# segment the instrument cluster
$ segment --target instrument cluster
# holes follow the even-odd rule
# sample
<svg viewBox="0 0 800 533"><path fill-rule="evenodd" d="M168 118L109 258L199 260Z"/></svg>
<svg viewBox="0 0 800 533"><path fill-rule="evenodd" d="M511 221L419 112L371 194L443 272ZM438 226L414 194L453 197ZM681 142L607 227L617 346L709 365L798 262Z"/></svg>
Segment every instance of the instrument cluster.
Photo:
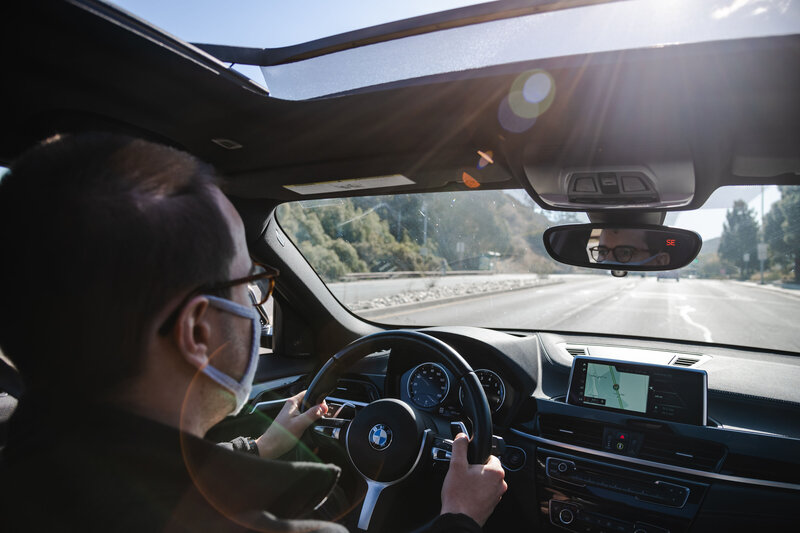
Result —
<svg viewBox="0 0 800 533"><path fill-rule="evenodd" d="M425 362L411 369L408 375L406 391L411 402L416 406L423 409L434 409L447 402L451 389L451 377L444 367L436 363L430 362ZM492 412L497 412L505 402L506 396L506 387L501 377L493 371L486 369L476 369L475 372L482 386ZM455 400L459 405L463 404L463 388L459 385L457 392L453 390Z"/></svg>

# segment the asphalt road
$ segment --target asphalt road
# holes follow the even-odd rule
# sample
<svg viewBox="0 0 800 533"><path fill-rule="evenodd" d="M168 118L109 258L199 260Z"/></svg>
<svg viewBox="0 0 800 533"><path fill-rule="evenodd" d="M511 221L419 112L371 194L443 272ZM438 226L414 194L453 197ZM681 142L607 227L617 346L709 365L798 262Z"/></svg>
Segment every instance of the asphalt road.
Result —
<svg viewBox="0 0 800 533"><path fill-rule="evenodd" d="M800 313L800 295L732 281L688 279L658 281L653 277L644 278L629 275L625 278L587 275L583 276L563 276L564 283L458 300L454 302L434 302L415 308L390 308L369 317L380 322L408 325L471 325L488 327L610 333L738 345L800 352L800 329L797 324Z"/></svg>

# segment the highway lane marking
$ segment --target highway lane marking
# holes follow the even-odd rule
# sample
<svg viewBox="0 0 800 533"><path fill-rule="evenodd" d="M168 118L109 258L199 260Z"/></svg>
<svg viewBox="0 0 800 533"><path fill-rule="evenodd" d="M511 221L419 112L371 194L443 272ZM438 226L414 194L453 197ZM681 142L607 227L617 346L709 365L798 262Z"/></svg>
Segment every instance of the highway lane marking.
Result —
<svg viewBox="0 0 800 533"><path fill-rule="evenodd" d="M711 332L708 328L694 321L688 314L688 313L696 311L693 307L686 305L678 307L680 316L682 317L684 321L691 325L700 329L703 333L704 341L708 343L713 343Z"/></svg>

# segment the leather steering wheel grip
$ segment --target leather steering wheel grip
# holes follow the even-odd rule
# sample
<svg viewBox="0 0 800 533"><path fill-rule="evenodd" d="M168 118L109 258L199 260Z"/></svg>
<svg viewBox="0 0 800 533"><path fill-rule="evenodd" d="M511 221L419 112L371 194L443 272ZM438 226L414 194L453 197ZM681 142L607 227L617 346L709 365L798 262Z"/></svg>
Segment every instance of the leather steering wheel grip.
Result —
<svg viewBox="0 0 800 533"><path fill-rule="evenodd" d="M372 353L399 343L405 343L419 350L433 352L441 363L452 373L456 380L464 385L464 408L473 423L473 433L468 449L468 461L473 464L484 464L491 453L492 421L489 406L478 378L470 366L457 351L442 341L424 333L410 330L392 330L380 332L363 337L352 342L329 359L321 368L312 380L303 399L301 409L305 410L319 403L335 389L339 377L355 362Z"/></svg>

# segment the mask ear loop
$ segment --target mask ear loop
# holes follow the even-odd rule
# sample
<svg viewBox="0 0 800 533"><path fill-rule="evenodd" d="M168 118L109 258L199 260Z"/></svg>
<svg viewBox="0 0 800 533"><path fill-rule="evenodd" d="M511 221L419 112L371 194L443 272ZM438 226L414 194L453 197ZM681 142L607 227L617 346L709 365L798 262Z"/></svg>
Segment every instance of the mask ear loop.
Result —
<svg viewBox="0 0 800 533"><path fill-rule="evenodd" d="M250 354L249 361L242 378L238 381L209 364L205 366L202 372L234 395L235 401L234 409L231 414L236 415L242 410L249 400L254 377L257 370L260 344L260 335L261 329L259 316L254 307L247 306L222 298L210 295L205 295L211 305L240 317L250 319L252 329Z"/></svg>

